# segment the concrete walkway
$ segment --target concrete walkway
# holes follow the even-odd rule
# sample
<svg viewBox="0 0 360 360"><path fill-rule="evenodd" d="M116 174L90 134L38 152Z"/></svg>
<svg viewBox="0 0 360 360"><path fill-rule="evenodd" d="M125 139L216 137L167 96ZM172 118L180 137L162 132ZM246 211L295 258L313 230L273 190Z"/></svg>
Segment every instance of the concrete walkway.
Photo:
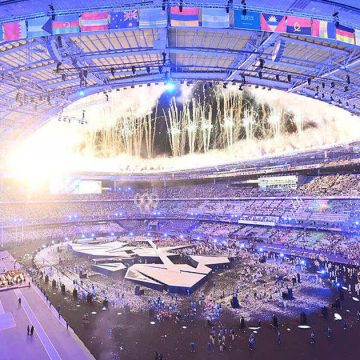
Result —
<svg viewBox="0 0 360 360"><path fill-rule="evenodd" d="M71 328L66 329L66 323L63 319L59 319L56 310L52 307L50 308L43 295L35 285L31 285L31 287L12 289L0 292L0 360L27 360L31 359L42 360L93 360L94 358L85 346L76 335ZM33 336L27 336L27 325L33 325L35 330ZM21 306L17 301L21 297Z"/></svg>

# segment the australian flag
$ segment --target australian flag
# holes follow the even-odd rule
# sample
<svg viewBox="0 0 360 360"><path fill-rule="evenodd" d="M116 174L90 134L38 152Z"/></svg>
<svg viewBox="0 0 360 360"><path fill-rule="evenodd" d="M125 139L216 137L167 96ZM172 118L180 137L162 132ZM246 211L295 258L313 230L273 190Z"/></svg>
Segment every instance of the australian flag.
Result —
<svg viewBox="0 0 360 360"><path fill-rule="evenodd" d="M110 15L110 21L109 28L112 29L129 28L138 27L139 23L138 11L136 10L124 10L126 11L111 12Z"/></svg>

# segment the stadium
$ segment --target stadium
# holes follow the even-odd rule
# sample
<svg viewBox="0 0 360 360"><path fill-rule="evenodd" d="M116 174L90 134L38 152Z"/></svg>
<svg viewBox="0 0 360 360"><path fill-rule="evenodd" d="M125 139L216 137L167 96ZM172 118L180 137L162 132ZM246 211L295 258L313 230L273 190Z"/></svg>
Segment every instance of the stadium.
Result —
<svg viewBox="0 0 360 360"><path fill-rule="evenodd" d="M360 8L357 0L174 0L48 0L0 0L0 359L98 359L102 360L161 359L356 359L360 350L360 30Z"/></svg>

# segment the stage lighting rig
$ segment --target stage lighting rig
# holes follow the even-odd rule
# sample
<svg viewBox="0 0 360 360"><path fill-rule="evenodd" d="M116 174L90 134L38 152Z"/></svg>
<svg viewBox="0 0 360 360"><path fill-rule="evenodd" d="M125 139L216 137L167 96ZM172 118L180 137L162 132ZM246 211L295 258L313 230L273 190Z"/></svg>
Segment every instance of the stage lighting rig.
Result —
<svg viewBox="0 0 360 360"><path fill-rule="evenodd" d="M226 7L226 13L229 13L230 9L231 5L232 7L233 1L234 0L228 0Z"/></svg>

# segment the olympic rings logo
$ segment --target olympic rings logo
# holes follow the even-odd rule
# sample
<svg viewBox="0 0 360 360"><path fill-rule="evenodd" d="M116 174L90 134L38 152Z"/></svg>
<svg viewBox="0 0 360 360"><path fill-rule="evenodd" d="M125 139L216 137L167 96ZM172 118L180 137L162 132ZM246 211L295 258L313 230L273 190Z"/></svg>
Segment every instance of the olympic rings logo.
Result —
<svg viewBox="0 0 360 360"><path fill-rule="evenodd" d="M156 209L159 203L159 198L157 194L151 193L145 193L141 194L137 193L135 196L134 201L135 204L139 209L141 213L149 213Z"/></svg>

